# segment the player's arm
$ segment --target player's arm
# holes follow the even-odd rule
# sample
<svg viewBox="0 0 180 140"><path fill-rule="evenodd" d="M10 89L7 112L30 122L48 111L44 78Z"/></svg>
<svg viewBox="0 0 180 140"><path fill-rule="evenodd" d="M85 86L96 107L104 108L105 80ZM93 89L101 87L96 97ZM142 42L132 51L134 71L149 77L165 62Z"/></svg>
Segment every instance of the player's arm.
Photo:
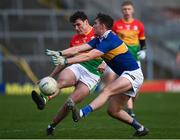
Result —
<svg viewBox="0 0 180 140"><path fill-rule="evenodd" d="M103 55L104 53L96 49L94 49L88 52L89 53L84 53L80 55L72 57L67 59L67 64L71 64L83 62L88 61L94 59Z"/></svg>
<svg viewBox="0 0 180 140"><path fill-rule="evenodd" d="M140 44L140 50L145 50L146 48L146 40L145 39L141 39L139 40Z"/></svg>
<svg viewBox="0 0 180 140"><path fill-rule="evenodd" d="M46 55L51 56L57 56L55 57L62 56L69 57L74 56L74 55L79 53L80 52L86 51L92 49L88 44L81 44L83 45L75 46L74 46L70 48L60 51L57 51L46 49Z"/></svg>
<svg viewBox="0 0 180 140"><path fill-rule="evenodd" d="M107 65L104 60L98 67L98 69L97 67L98 71L103 73L105 70L107 66Z"/></svg>
<svg viewBox="0 0 180 140"><path fill-rule="evenodd" d="M74 56L74 55L79 53L82 52L92 49L92 47L87 44L83 44L79 46L76 46L66 49L62 51L61 50L62 56Z"/></svg>
<svg viewBox="0 0 180 140"><path fill-rule="evenodd" d="M138 53L137 53L139 58L142 60L143 59L145 59L146 55L146 41L145 36L144 25L142 24L140 24L140 28L139 39L140 49Z"/></svg>
<svg viewBox="0 0 180 140"><path fill-rule="evenodd" d="M78 63L88 61L94 59L103 55L104 53L96 49L94 49L92 50L87 53L85 53L78 55L68 58L63 57L65 56L61 56L55 57L57 56L52 56L52 62L53 62L55 66L60 65L64 66L70 64Z"/></svg>

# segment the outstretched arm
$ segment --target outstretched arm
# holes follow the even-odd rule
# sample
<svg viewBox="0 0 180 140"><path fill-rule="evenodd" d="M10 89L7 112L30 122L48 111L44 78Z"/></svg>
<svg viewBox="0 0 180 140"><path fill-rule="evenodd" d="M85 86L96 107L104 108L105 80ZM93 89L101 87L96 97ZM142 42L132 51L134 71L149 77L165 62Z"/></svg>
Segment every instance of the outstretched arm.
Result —
<svg viewBox="0 0 180 140"><path fill-rule="evenodd" d="M94 59L103 55L104 53L96 49L94 49L92 50L87 53L80 54L73 57L67 58L66 58L62 56L58 56L58 57L54 56L52 57L52 61L56 67L58 65L65 66L63 65L78 63L88 61Z"/></svg>
<svg viewBox="0 0 180 140"><path fill-rule="evenodd" d="M87 44L83 44L79 46L75 46L61 51L62 55L63 56L67 56L65 57L72 56L81 52L82 52L92 49L92 47Z"/></svg>
<svg viewBox="0 0 180 140"><path fill-rule="evenodd" d="M88 52L89 53L85 53L72 57L67 59L67 63L70 64L78 63L88 61L94 59L103 55L103 54L105 54L100 51L96 49L94 49Z"/></svg>
<svg viewBox="0 0 180 140"><path fill-rule="evenodd" d="M45 55L52 56L57 56L55 57L62 56L69 57L74 56L74 55L79 53L85 51L92 49L92 47L91 47L87 44L82 44L84 45L75 46L61 51L57 51L46 49L45 53L47 54Z"/></svg>

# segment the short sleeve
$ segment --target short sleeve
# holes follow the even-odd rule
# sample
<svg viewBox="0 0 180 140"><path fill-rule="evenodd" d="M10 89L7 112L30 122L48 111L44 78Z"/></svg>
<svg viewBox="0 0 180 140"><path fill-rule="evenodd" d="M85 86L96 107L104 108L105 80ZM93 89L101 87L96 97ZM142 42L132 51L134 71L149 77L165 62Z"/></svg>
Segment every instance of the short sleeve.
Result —
<svg viewBox="0 0 180 140"><path fill-rule="evenodd" d="M98 43L98 39L96 38L95 38L91 40L87 43L93 48L96 48L96 44Z"/></svg>
<svg viewBox="0 0 180 140"><path fill-rule="evenodd" d="M111 49L112 51L112 44L111 46L110 42L103 40L105 41L103 41L99 44L97 45L96 49L104 53L106 53L110 51Z"/></svg>
<svg viewBox="0 0 180 140"><path fill-rule="evenodd" d="M139 39L145 39L145 35L144 26L141 22L139 26L140 30L139 35Z"/></svg>

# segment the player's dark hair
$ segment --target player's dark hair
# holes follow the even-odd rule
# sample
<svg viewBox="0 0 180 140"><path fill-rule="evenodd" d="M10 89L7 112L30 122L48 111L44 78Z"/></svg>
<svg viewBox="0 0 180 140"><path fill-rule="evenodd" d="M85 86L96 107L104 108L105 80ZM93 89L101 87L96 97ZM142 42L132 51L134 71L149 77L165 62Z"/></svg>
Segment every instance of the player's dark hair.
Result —
<svg viewBox="0 0 180 140"><path fill-rule="evenodd" d="M113 19L111 16L105 14L99 13L95 19L98 19L100 23L105 25L108 30L110 29L110 31L113 25L114 20Z"/></svg>
<svg viewBox="0 0 180 140"><path fill-rule="evenodd" d="M83 12L82 11L78 11L74 13L74 14L70 16L69 20L72 24L73 23L78 19L82 20L83 21L88 20L88 19L87 15Z"/></svg>
<svg viewBox="0 0 180 140"><path fill-rule="evenodd" d="M126 0L128 1L124 1L121 5L121 7L125 6L130 5L134 7L134 5L132 1Z"/></svg>

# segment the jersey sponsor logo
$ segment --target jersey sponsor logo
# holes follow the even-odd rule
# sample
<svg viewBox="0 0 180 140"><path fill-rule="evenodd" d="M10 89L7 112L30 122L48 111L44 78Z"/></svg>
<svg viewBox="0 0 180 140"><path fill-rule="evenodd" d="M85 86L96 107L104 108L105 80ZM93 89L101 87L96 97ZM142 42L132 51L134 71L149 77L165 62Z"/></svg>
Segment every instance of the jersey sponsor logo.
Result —
<svg viewBox="0 0 180 140"><path fill-rule="evenodd" d="M125 25L127 30L130 30L130 25Z"/></svg>
<svg viewBox="0 0 180 140"><path fill-rule="evenodd" d="M118 26L117 29L123 29L123 26Z"/></svg>

